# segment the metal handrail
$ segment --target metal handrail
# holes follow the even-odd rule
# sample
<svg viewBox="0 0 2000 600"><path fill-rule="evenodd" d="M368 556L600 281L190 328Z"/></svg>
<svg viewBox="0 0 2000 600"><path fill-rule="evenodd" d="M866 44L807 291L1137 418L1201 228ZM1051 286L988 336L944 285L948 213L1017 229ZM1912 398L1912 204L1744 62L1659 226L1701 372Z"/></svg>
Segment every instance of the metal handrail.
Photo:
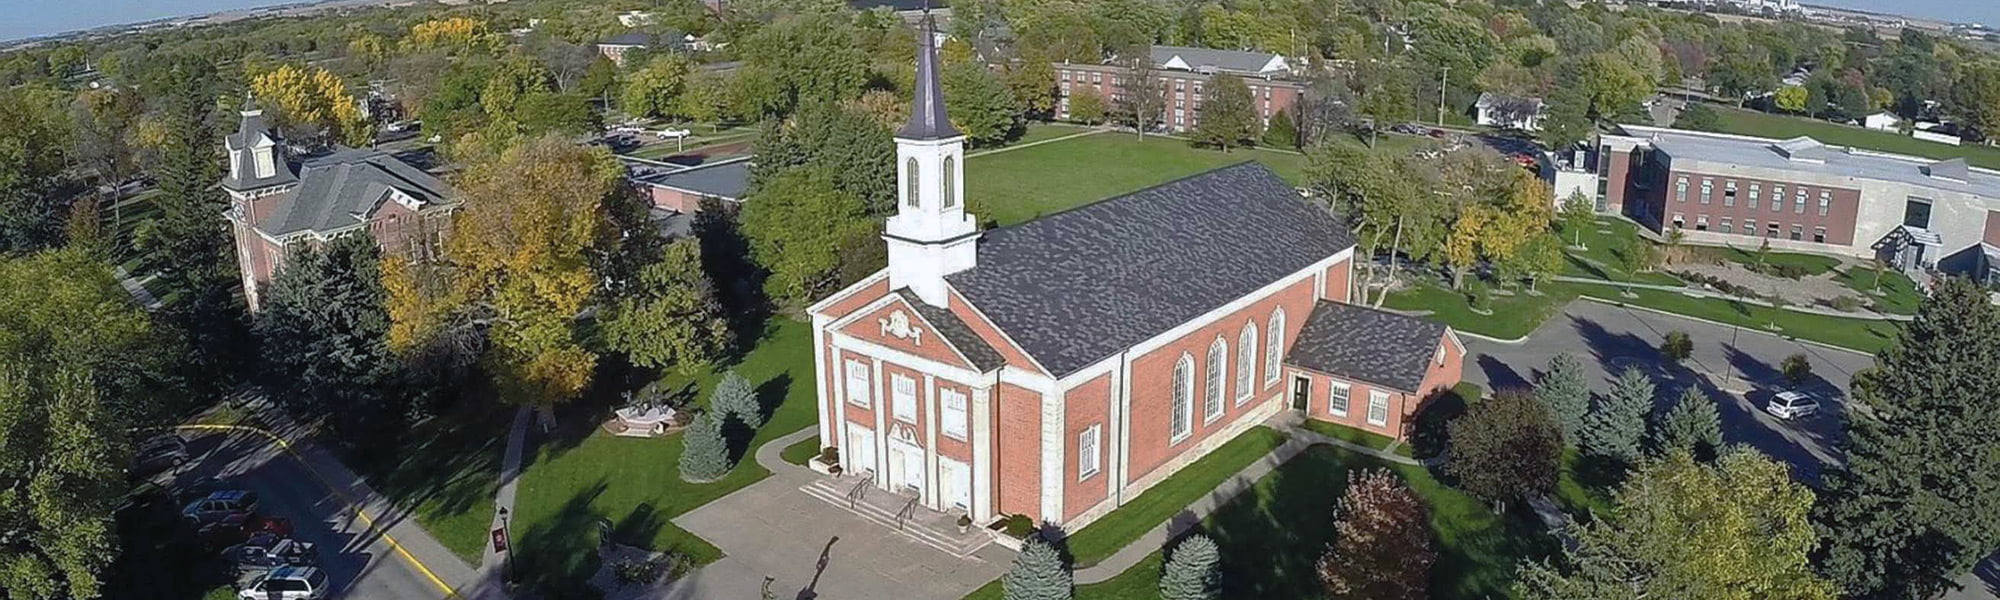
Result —
<svg viewBox="0 0 2000 600"><path fill-rule="evenodd" d="M862 477L846 494L850 510L854 509L860 498L864 495L866 490L873 482L873 474L862 476Z"/></svg>
<svg viewBox="0 0 2000 600"><path fill-rule="evenodd" d="M903 508L899 510L896 516L896 524L899 531L903 531L908 518L912 516L920 498L914 497L907 502Z"/></svg>

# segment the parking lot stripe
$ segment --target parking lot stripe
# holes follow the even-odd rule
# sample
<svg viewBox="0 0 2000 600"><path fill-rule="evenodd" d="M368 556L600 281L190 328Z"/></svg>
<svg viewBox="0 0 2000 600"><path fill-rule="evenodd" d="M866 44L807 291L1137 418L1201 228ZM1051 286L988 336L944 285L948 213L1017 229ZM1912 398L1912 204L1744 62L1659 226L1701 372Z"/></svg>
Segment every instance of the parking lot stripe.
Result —
<svg viewBox="0 0 2000 600"><path fill-rule="evenodd" d="M255 433L270 439L282 450L298 462L324 487L340 498L363 522L371 530L376 529L376 522L362 507L360 503L351 498L294 449L289 441L272 432L251 426L212 424L196 424L192 425L175 425L175 430L241 431ZM459 593L393 538L384 528L380 533L380 538L442 591L447 598L463 599Z"/></svg>

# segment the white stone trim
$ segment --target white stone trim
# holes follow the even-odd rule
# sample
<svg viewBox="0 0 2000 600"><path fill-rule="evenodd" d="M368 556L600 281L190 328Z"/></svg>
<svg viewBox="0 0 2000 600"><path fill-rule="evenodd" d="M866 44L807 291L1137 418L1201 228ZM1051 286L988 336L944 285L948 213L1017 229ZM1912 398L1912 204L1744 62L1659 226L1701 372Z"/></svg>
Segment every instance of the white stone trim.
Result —
<svg viewBox="0 0 2000 600"><path fill-rule="evenodd" d="M823 313L828 306L837 301L843 299L850 294L865 288L877 282L877 280L887 276L887 268L877 271L813 304L806 309L810 313Z"/></svg>
<svg viewBox="0 0 2000 600"><path fill-rule="evenodd" d="M816 388L814 392L818 422L817 429L821 447L827 447L836 438L830 428L830 409L827 402L828 398L819 397L821 393L830 388L836 389L832 396L840 396L837 390L840 386L834 386L827 376L830 347L825 342L826 317L815 312L812 316L813 331L814 371Z"/></svg>
<svg viewBox="0 0 2000 600"><path fill-rule="evenodd" d="M932 375L924 374L921 381L925 424L923 452L925 456L925 464L926 474L922 493L925 505L935 510L943 510L941 499L941 487L938 482L939 467L938 462L940 456L936 446L938 418L935 379Z"/></svg>
<svg viewBox="0 0 2000 600"><path fill-rule="evenodd" d="M990 451L992 442L991 387L975 387L969 402L971 418L971 475L972 479L971 492L972 496L970 510L975 521L983 523L994 516L992 476L992 457Z"/></svg>
<svg viewBox="0 0 2000 600"><path fill-rule="evenodd" d="M1062 396L1057 394L1042 394L1041 409L1042 414L1040 442L1041 446L1041 510L1043 522L1062 523L1062 503L1066 481L1064 453L1067 436L1064 429L1065 407Z"/></svg>
<svg viewBox="0 0 2000 600"><path fill-rule="evenodd" d="M836 332L858 322L865 316L899 302L907 306L909 302L899 294L889 293L833 321L827 328ZM942 344L968 366L974 365L970 358L954 344L934 332L938 330L937 325L925 317L911 305L907 312L921 322L933 332L932 338ZM916 344L921 345L922 337L918 333ZM907 352L892 349L892 351L907 354Z"/></svg>
<svg viewBox="0 0 2000 600"><path fill-rule="evenodd" d="M978 384L985 379L978 373L969 369L936 361L854 337L835 330L827 330L832 339L834 347L866 355L877 360L886 357L900 365L956 383L970 386Z"/></svg>
<svg viewBox="0 0 2000 600"><path fill-rule="evenodd" d="M887 423L888 403L876 401L871 408L875 419L874 429L875 455L878 474L874 479L875 486L881 489L890 489L891 485L884 473L889 470L883 460L889 457L888 445L889 435ZM870 389L871 398L880 400L872 395L883 387L881 361L880 357L870 356L871 366Z"/></svg>

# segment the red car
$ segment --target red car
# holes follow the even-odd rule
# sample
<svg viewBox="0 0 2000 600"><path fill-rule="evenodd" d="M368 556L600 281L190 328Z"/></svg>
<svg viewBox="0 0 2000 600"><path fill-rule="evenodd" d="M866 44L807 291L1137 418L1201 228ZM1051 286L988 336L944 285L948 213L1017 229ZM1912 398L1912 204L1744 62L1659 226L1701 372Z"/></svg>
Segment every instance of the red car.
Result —
<svg viewBox="0 0 2000 600"><path fill-rule="evenodd" d="M225 547L238 544L259 533L269 533L281 538L291 537L293 530L292 523L286 518L245 515L233 515L220 521L202 527L199 531L199 535L204 544L214 547Z"/></svg>

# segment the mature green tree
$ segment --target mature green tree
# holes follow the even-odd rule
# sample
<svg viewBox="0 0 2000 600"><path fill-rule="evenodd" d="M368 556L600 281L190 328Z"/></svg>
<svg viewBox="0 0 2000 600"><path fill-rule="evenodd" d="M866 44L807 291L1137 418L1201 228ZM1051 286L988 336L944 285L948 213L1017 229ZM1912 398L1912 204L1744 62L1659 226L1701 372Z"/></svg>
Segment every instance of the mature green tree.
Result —
<svg viewBox="0 0 2000 600"><path fill-rule="evenodd" d="M1787 466L1748 449L1727 451L1715 465L1702 465L1680 450L1638 469L1616 494L1617 509L1571 531L1578 543L1557 562L1531 562L1520 567L1519 595L1530 600L1642 600L1648 598L1696 598L1726 600L1831 600L1836 597L1834 586L1814 574L1807 556L1816 542L1807 516L1814 499L1811 490L1791 480Z"/></svg>
<svg viewBox="0 0 2000 600"><path fill-rule="evenodd" d="M1449 446L1445 471L1459 480L1458 488L1497 505L1516 498L1545 494L1554 490L1559 471L1562 448L1561 429L1546 407L1531 394L1517 391L1504 391L1482 402L1476 403L1449 424Z"/></svg>
<svg viewBox="0 0 2000 600"><path fill-rule="evenodd" d="M1983 131L2000 132L2000 58L1993 58L1967 65L1962 68L1958 78L1952 85L1948 108L1964 122Z"/></svg>
<svg viewBox="0 0 2000 600"><path fill-rule="evenodd" d="M1219 549L1213 540L1205 535L1195 534L1182 540L1173 550L1164 568L1159 584L1160 597L1164 600L1216 600L1221 598L1221 575Z"/></svg>
<svg viewBox="0 0 2000 600"><path fill-rule="evenodd" d="M1809 94L1804 87L1797 86L1786 86L1777 90L1773 97L1773 105L1782 110L1795 113L1800 113L1806 111Z"/></svg>
<svg viewBox="0 0 2000 600"><path fill-rule="evenodd" d="M628 77L620 101L620 108L628 114L640 117L664 117L674 114L690 73L695 68L690 60L678 54L655 57Z"/></svg>
<svg viewBox="0 0 2000 600"><path fill-rule="evenodd" d="M637 282L611 307L602 324L606 343L609 348L626 354L633 364L656 368L670 368L685 374L709 364L730 340L727 323L711 282L703 270L700 245L697 240L681 239L668 245L661 260L640 268Z"/></svg>
<svg viewBox="0 0 2000 600"><path fill-rule="evenodd" d="M1329 600L1421 600L1427 597L1431 568L1438 557L1429 527L1426 502L1391 471L1373 468L1355 475L1334 507L1336 536L1316 563L1316 572Z"/></svg>
<svg viewBox="0 0 2000 600"><path fill-rule="evenodd" d="M264 291L263 302L253 322L265 367L260 370L275 398L298 416L324 419L339 432L374 427L406 418L407 401L391 387L402 373L401 363L387 345L388 318L376 244L368 236L357 235L338 238L317 249L308 246L295 250Z"/></svg>
<svg viewBox="0 0 2000 600"><path fill-rule="evenodd" d="M1119 53L1116 63L1124 70L1122 93L1114 97L1115 105L1113 111L1121 122L1132 127L1139 138L1143 139L1145 134L1158 127L1164 118L1167 98L1167 91L1164 84L1157 75L1157 70L1151 58L1150 47L1145 45L1135 45Z"/></svg>
<svg viewBox="0 0 2000 600"><path fill-rule="evenodd" d="M1190 136L1193 141L1225 150L1248 145L1254 141L1261 132L1261 126L1255 110L1249 89L1240 78L1228 75L1216 75L1205 89L1205 99L1196 111L1198 121Z"/></svg>
<svg viewBox="0 0 2000 600"><path fill-rule="evenodd" d="M1570 148L1590 138L1594 127L1591 118L1591 97L1580 77L1565 77L1563 82L1546 99L1546 107L1538 136L1540 140L1551 148Z"/></svg>
<svg viewBox="0 0 2000 600"><path fill-rule="evenodd" d="M1093 88L1089 87L1078 87L1073 90L1069 97L1068 113L1070 120L1089 125L1096 125L1102 123L1107 119L1109 111L1104 97Z"/></svg>
<svg viewBox="0 0 2000 600"><path fill-rule="evenodd" d="M1300 135L1290 110L1282 110L1274 114L1264 128L1261 140L1262 144L1275 148L1290 149L1296 149L1300 147Z"/></svg>
<svg viewBox="0 0 2000 600"><path fill-rule="evenodd" d="M947 66L942 74L944 91L949 100L946 104L953 124L967 136L969 142L975 147L995 145L1019 136L1025 126L1023 111L1010 89L984 65L977 62L969 61Z"/></svg>
<svg viewBox="0 0 2000 600"><path fill-rule="evenodd" d="M1040 120L1052 117L1057 92L1056 75L1052 62L1047 60L1034 60L1030 57L1007 67L1002 76L1011 96L1026 115Z"/></svg>
<svg viewBox="0 0 2000 600"><path fill-rule="evenodd" d="M1545 232L1530 238L1515 252L1511 260L1503 261L1503 271L1516 272L1528 280L1530 293L1536 291L1535 285L1539 282L1560 275L1566 263L1561 238L1554 234Z"/></svg>
<svg viewBox="0 0 2000 600"><path fill-rule="evenodd" d="M0 253L31 251L60 244L65 202L63 192L69 149L61 119L53 109L23 91L0 90Z"/></svg>
<svg viewBox="0 0 2000 600"><path fill-rule="evenodd" d="M112 515L130 490L124 475L131 451L128 427L158 424L177 404L172 384L163 375L176 350L114 280L108 268L85 253L72 249L19 258L0 258L0 519L7 533L0 540L0 594L10 598L99 598L100 582L119 551Z"/></svg>
<svg viewBox="0 0 2000 600"><path fill-rule="evenodd" d="M824 167L800 167L781 172L762 184L751 197L742 216L742 228L749 240L754 258L768 274L764 288L773 300L787 306L801 306L839 288L842 254L860 244L881 244L876 238L876 221L868 216L860 198L835 186L835 177Z"/></svg>
<svg viewBox="0 0 2000 600"><path fill-rule="evenodd" d="M1584 365L1576 356L1565 352L1552 357L1547 371L1536 384L1535 391L1536 397L1546 408L1560 428L1564 445L1570 447L1578 445L1589 418L1591 399L1585 379Z"/></svg>
<svg viewBox="0 0 2000 600"><path fill-rule="evenodd" d="M1032 535L1026 541L1024 547L1011 568L1001 579L1004 600L1071 600L1074 596L1074 585L1071 570L1057 550L1038 535Z"/></svg>
<svg viewBox="0 0 2000 600"><path fill-rule="evenodd" d="M1443 245L1445 225L1444 206L1431 200L1428 174L1436 169L1425 169L1408 158L1370 151L1352 144L1329 144L1308 155L1307 177L1310 185L1327 199L1330 210L1348 221L1359 239L1357 252L1371 257L1384 250L1390 254L1392 268L1402 254L1421 259L1423 254ZM1377 275L1376 261L1366 260L1358 289L1371 289Z"/></svg>
<svg viewBox="0 0 2000 600"><path fill-rule="evenodd" d="M1951 581L2000 544L2000 485L2000 441L1992 433L2000 430L2000 343L2000 317L1978 285L1963 279L1947 278L1935 286L1895 344L1877 355L1878 369L1867 385L1856 385L1853 399L1866 409L1849 413L1845 467L1827 472L1824 501L1816 517L1823 539L1822 570L1850 595L1862 598L1929 598L1952 586Z"/></svg>
<svg viewBox="0 0 2000 600"><path fill-rule="evenodd" d="M1713 108L1704 103L1698 102L1691 102L1676 118L1672 125L1674 128L1698 131L1721 131L1723 126L1719 113Z"/></svg>
<svg viewBox="0 0 2000 600"><path fill-rule="evenodd" d="M719 380L711 394L709 410L736 419L748 428L754 430L760 428L764 424L761 404L755 388L750 382L732 369Z"/></svg>
<svg viewBox="0 0 2000 600"><path fill-rule="evenodd" d="M537 91L525 95L517 106L513 116L520 126L522 133L530 136L546 133L557 133L571 135L579 135L598 131L602 124L600 116L588 97L575 94Z"/></svg>
<svg viewBox="0 0 2000 600"><path fill-rule="evenodd" d="M1633 464L1641 457L1648 424L1654 401L1655 385L1647 375L1634 368L1628 368L1619 373L1607 398L1593 407L1589 426L1584 437L1584 449L1591 454L1627 464Z"/></svg>
<svg viewBox="0 0 2000 600"><path fill-rule="evenodd" d="M756 145L758 160L752 169L753 194L777 174L799 167L819 168L830 173L836 189L860 198L869 214L879 215L893 212L896 199L896 150L891 130L867 114L845 105L819 104L805 107L788 123L767 123Z"/></svg>
<svg viewBox="0 0 2000 600"><path fill-rule="evenodd" d="M721 479L729 473L731 466L729 462L729 448L723 435L724 415L719 412L711 411L696 417L682 435L683 446L678 465L681 479L693 483L707 483Z"/></svg>
<svg viewBox="0 0 2000 600"><path fill-rule="evenodd" d="M1585 232L1593 229L1597 226L1594 200L1577 190L1561 202L1559 216L1560 229L1570 237L1570 247L1578 249L1587 249L1581 238Z"/></svg>
<svg viewBox="0 0 2000 600"><path fill-rule="evenodd" d="M817 103L837 103L858 95L865 80L867 56L858 43L852 26L838 12L812 11L781 17L732 46L759 75L768 75L776 93L774 100L781 114L799 106Z"/></svg>
<svg viewBox="0 0 2000 600"><path fill-rule="evenodd" d="M1723 442L1719 414L1716 403L1712 398L1692 386L1683 391L1674 405L1654 425L1652 431L1651 446L1655 453L1663 455L1671 451L1685 451L1700 459L1706 459L1716 455Z"/></svg>

